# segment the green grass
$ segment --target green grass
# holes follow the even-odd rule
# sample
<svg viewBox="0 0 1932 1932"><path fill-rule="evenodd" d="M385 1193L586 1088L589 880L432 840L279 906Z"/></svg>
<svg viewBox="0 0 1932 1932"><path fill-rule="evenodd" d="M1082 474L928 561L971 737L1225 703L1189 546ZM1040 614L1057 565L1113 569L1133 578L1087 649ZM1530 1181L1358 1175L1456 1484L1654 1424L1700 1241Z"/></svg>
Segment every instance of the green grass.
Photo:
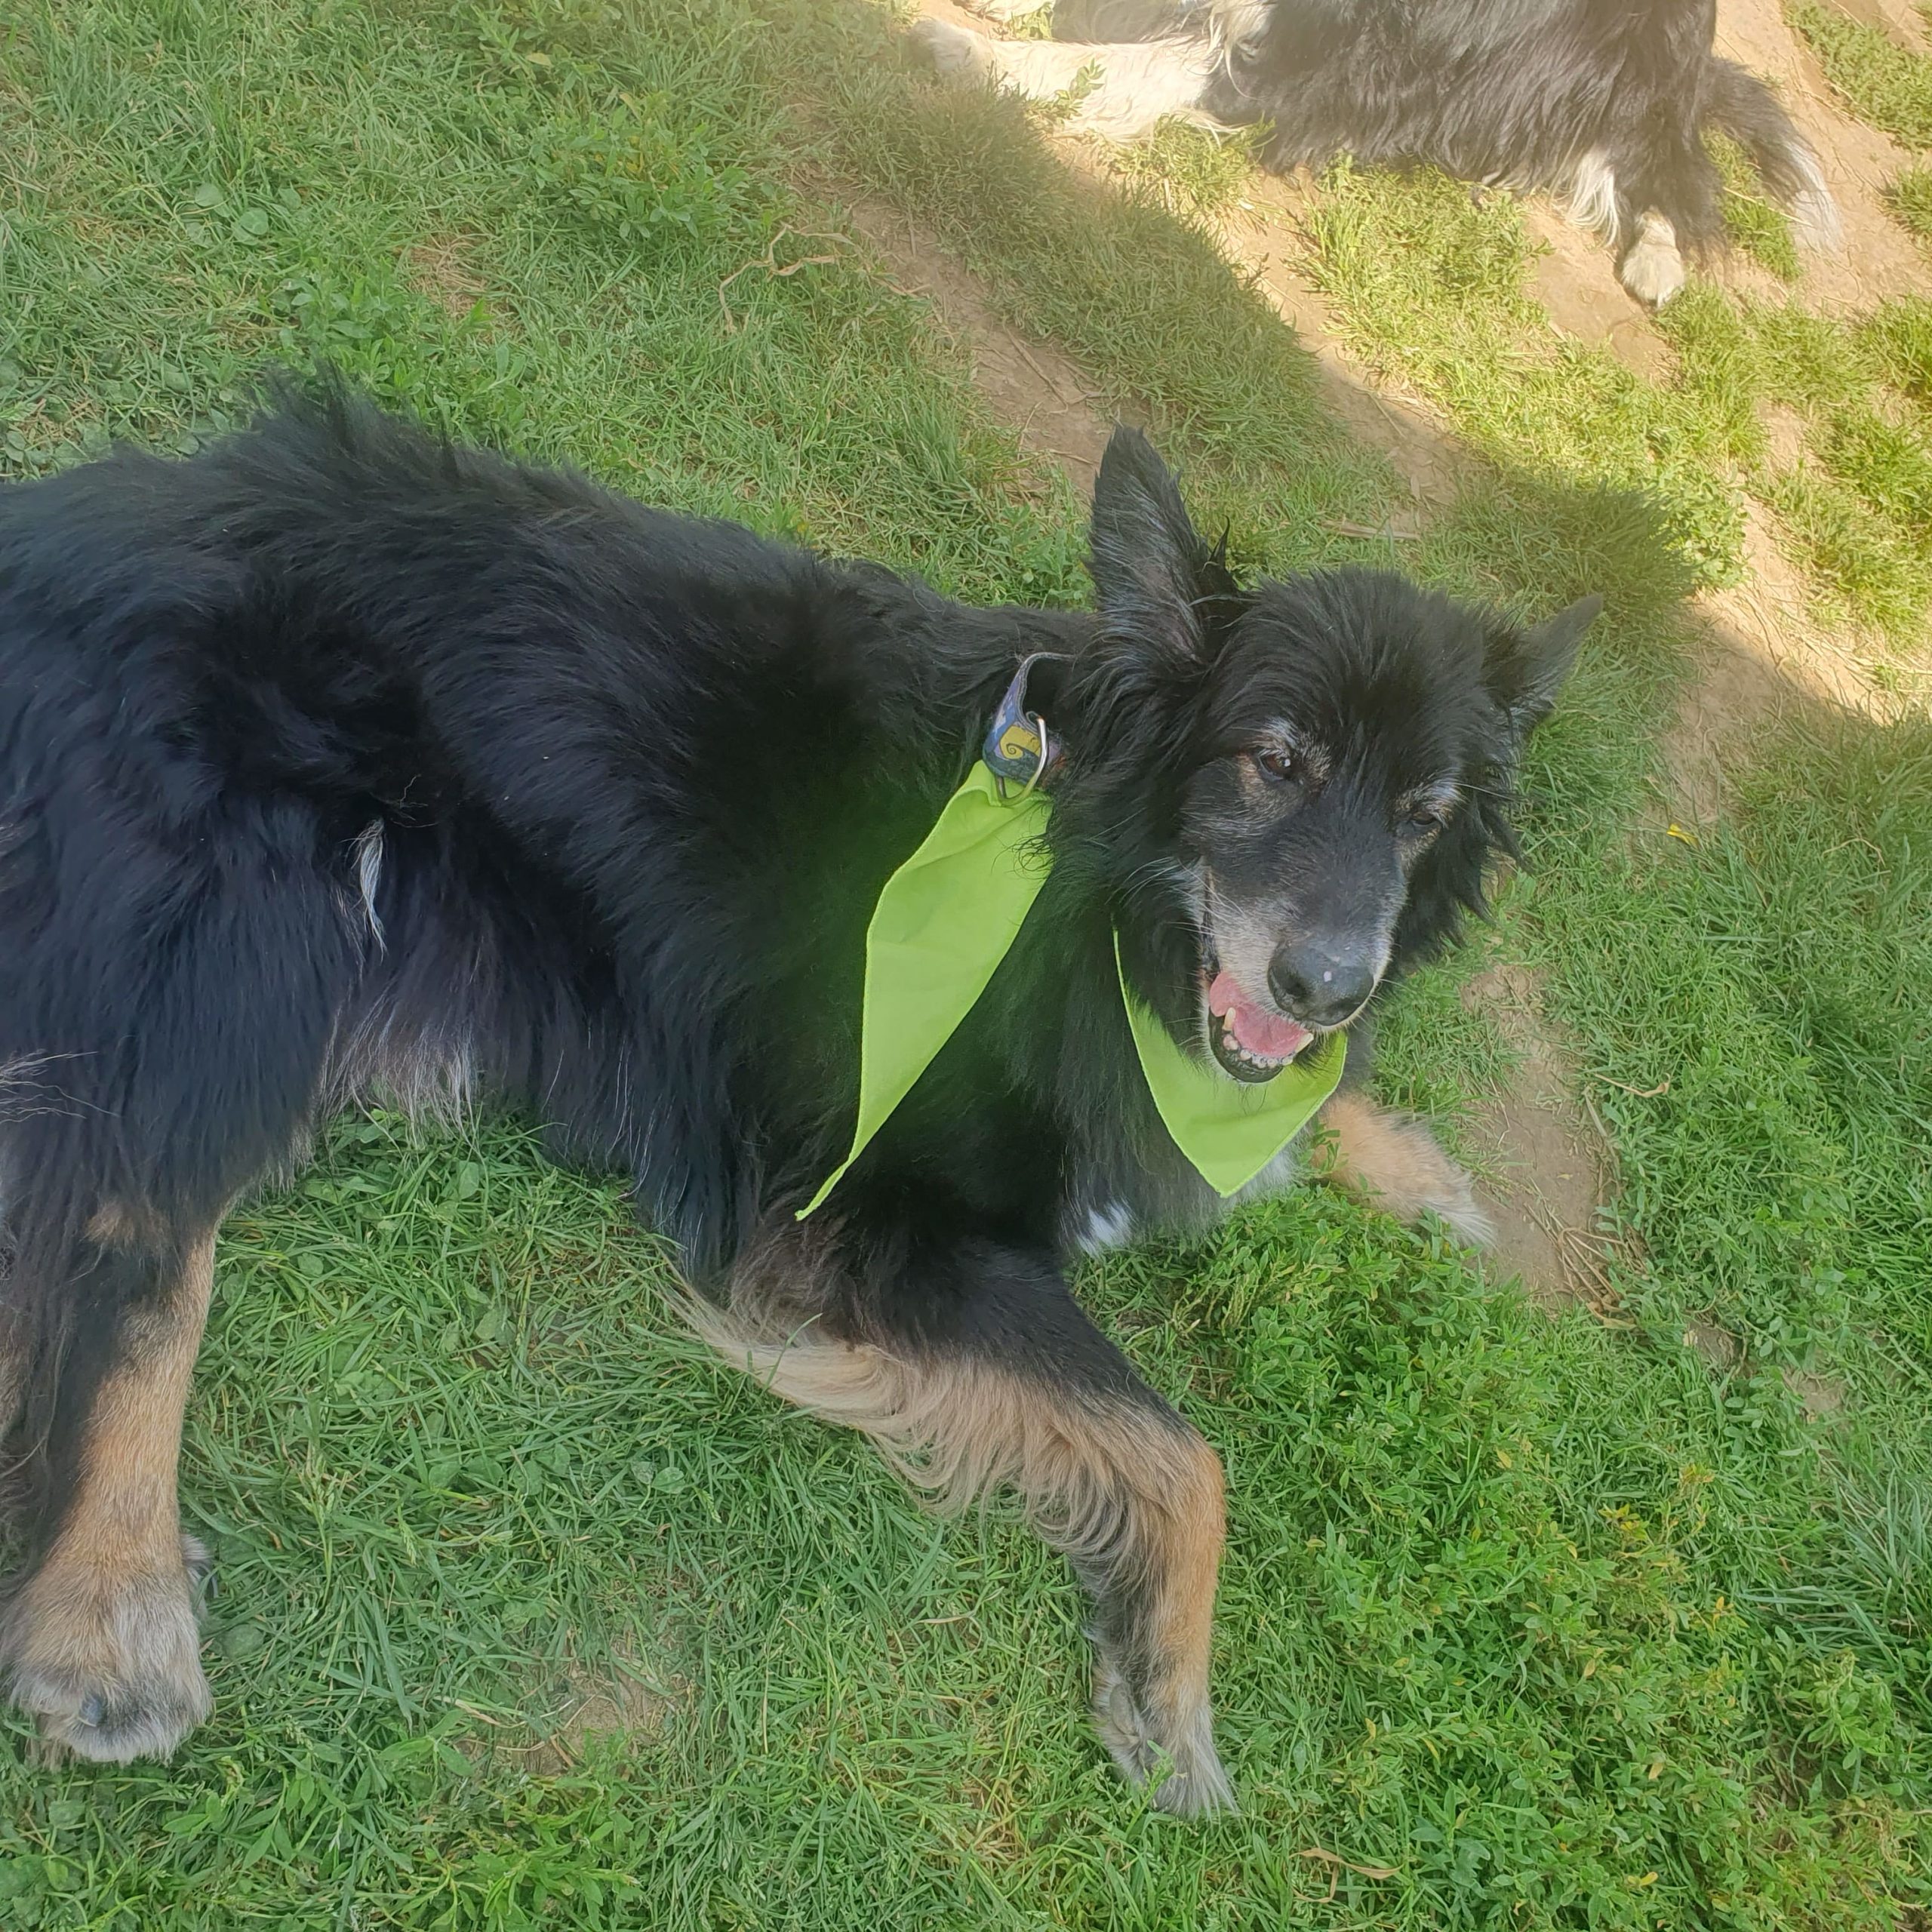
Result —
<svg viewBox="0 0 1932 1932"><path fill-rule="evenodd" d="M1825 0L1786 0L1786 16L1817 54L1830 82L1857 116L1909 148L1932 148L1932 60L1903 45L1881 28L1855 20ZM1922 17L1932 11L1920 7Z"/></svg>
<svg viewBox="0 0 1932 1932"><path fill-rule="evenodd" d="M1652 494L1662 509L1672 540L1699 582L1734 582L1741 567L1742 506L1725 474L1756 451L1758 427L1736 383L1712 384L1703 392L1644 381L1607 352L1557 335L1526 288L1532 249L1518 208L1505 197L1471 198L1464 187L1433 174L1367 174L1343 163L1329 171L1311 220L1317 283L1334 299L1344 339L1376 374L1411 383L1444 406L1464 441L1494 460L1568 485L1586 480Z"/></svg>
<svg viewBox="0 0 1932 1932"><path fill-rule="evenodd" d="M8 466L30 474L128 435L185 451L232 419L248 379L266 359L330 358L377 393L463 434L561 457L684 509L731 515L836 549L869 541L954 586L980 595L1010 581L1011 538L1023 525L1040 593L1073 594L1076 553L1041 478L1020 481L1011 447L964 404L965 373L934 355L916 308L885 293L841 242L835 260L781 278L768 271L826 251L774 175L777 124L746 81L726 18L694 12L678 39L654 35L619 79L600 62L615 10L544 11L545 35L512 14L481 10L398 21L346 5L331 17L328 60L312 69L285 13L251 19L191 4L159 14L67 6L13 41L10 109L39 102L45 134L7 214L0 270L0 405L11 420Z"/></svg>
<svg viewBox="0 0 1932 1932"><path fill-rule="evenodd" d="M1801 272L1801 263L1788 217L1764 191L1743 148L1721 134L1708 137L1709 148L1724 178L1723 219L1729 242L1784 281L1795 281Z"/></svg>
<svg viewBox="0 0 1932 1932"><path fill-rule="evenodd" d="M1211 220L1229 217L1240 207L1247 192L1265 130L1258 127L1220 133L1171 117L1140 141L1111 149L1110 158L1115 177L1129 189L1149 195L1159 205L1183 216Z"/></svg>
<svg viewBox="0 0 1932 1932"><path fill-rule="evenodd" d="M663 1318L667 1256L607 1185L544 1167L515 1122L424 1139L385 1115L343 1121L298 1183L232 1217L184 1463L186 1514L221 1558L210 1663L220 1709L171 1766L48 1772L0 1752L0 1925L40 1927L1272 1927L1903 1928L1932 1906L1930 1497L1932 749L1921 723L1881 730L1799 712L1740 771L1732 811L1692 847L1646 829L1654 743L1685 672L1678 592L1728 568L1763 393L1806 414L1810 466L1895 534L1922 484L1904 433L1932 376L1922 304L1828 330L1782 310L1681 309L1679 377L1654 393L1536 331L1520 232L1494 207L1454 215L1432 183L1331 183L1323 257L1363 352L1440 389L1487 467L1402 558L1432 580L1541 611L1599 587L1613 605L1531 764L1530 850L1493 944L1538 966L1623 1174L1617 1325L1546 1316L1434 1241L1312 1193L1254 1212L1205 1246L1144 1247L1087 1271L1091 1305L1228 1457L1234 1513L1216 1676L1241 1817L1195 1829L1152 1815L1112 1779L1086 1726L1080 1601L1060 1565L1000 1515L934 1524L861 1450L710 1363ZM105 0L25 15L0 48L0 402L10 470L37 473L120 434L183 448L238 414L262 359L320 356L463 433L576 461L640 494L918 568L962 595L1078 598L1078 506L989 420L921 305L895 292L801 180L857 183L921 219L974 266L1009 315L1067 346L1103 392L1145 412L1248 565L1387 555L1328 525L1373 524L1402 499L1385 469L1321 417L1306 358L1268 309L1153 192L1109 195L1065 174L1012 106L910 78L873 14L774 0L759 28L731 1L470 8ZM1405 994L1385 1041L1387 1091L1451 1112L1507 1064L1496 1033L1458 999L1473 951ZM1720 1370L1682 1339L1694 1318L1734 1339ZM1470 373L1497 343L1507 385Z"/></svg>
<svg viewBox="0 0 1932 1932"><path fill-rule="evenodd" d="M1912 150L1932 149L1932 58L1903 45L1881 28L1852 19L1826 0L1786 0L1786 16L1819 57L1828 79L1853 114ZM1915 165L1903 170L1892 183L1886 197L1901 222L1921 240L1932 239L1932 170ZM1932 8L1921 5L1917 11L1928 27L1932 29Z"/></svg>
<svg viewBox="0 0 1932 1932"><path fill-rule="evenodd" d="M1932 168L1915 167L1903 171L1894 181L1889 195L1893 209L1904 224L1922 242L1932 242Z"/></svg>
<svg viewBox="0 0 1932 1932"><path fill-rule="evenodd" d="M1349 346L1378 374L1413 386L1438 405L1468 443L1495 461L1573 486L1594 481L1647 491L1660 508L1670 538L1700 583L1720 586L1740 580L1746 511L1752 500L1777 512L1779 535L1805 568L1823 617L1875 626L1908 660L1922 653L1932 602L1932 530L1923 512L1932 477L1932 416L1910 355L1878 353L1873 343L1923 336L1930 313L1923 298L1901 299L1866 328L1815 316L1795 301L1768 304L1695 281L1657 317L1675 366L1647 377L1607 349L1558 335L1528 288L1533 246L1516 205L1495 197L1475 205L1460 186L1432 174L1366 175L1343 165L1329 171L1311 221L1315 278L1333 298ZM1774 467L1762 423L1771 407L1795 411L1804 427L1803 449L1795 466Z"/></svg>
<svg viewBox="0 0 1932 1932"><path fill-rule="evenodd" d="M1146 189L1113 196L1069 172L1043 149L1026 110L987 92L946 91L912 79L881 17L857 6L841 14L778 8L762 48L763 69L774 88L806 91L835 178L892 201L915 215L984 280L995 307L1015 323L1061 342L1077 356L1106 405L1155 414L1198 466L1195 480L1208 520L1232 521L1235 555L1273 568L1360 555L1361 543L1326 530L1331 521L1377 525L1398 500L1392 477L1374 456L1349 445L1318 407L1312 366L1260 293L1232 277L1211 238L1195 223L1178 221ZM1198 169L1201 149L1169 128L1189 169Z"/></svg>

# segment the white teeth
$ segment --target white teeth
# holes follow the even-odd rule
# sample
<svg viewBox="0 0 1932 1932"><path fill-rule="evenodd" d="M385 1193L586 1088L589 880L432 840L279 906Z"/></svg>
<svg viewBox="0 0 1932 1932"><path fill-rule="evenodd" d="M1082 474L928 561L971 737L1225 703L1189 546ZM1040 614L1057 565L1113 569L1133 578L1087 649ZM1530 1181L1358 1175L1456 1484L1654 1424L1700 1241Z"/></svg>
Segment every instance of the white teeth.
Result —
<svg viewBox="0 0 1932 1932"><path fill-rule="evenodd" d="M1217 1052L1259 1074L1272 1075L1287 1064L1287 1059L1260 1057L1247 1051L1234 1036L1223 1016L1214 1017L1215 1035Z"/></svg>

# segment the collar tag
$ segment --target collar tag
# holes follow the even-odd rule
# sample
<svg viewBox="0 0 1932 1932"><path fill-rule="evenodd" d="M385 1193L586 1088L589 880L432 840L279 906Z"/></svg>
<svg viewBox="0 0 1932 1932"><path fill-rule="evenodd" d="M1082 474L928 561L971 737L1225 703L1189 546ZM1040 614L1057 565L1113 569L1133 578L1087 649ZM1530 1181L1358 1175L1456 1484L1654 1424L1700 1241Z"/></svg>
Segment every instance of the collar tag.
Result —
<svg viewBox="0 0 1932 1932"><path fill-rule="evenodd" d="M1035 653L1023 659L998 705L983 743L982 759L998 781L1003 798L1008 785L1017 783L1029 792L1036 789L1061 761L1061 749L1052 737L1044 715L1030 704L1029 688L1035 667L1042 663L1064 661L1059 654Z"/></svg>

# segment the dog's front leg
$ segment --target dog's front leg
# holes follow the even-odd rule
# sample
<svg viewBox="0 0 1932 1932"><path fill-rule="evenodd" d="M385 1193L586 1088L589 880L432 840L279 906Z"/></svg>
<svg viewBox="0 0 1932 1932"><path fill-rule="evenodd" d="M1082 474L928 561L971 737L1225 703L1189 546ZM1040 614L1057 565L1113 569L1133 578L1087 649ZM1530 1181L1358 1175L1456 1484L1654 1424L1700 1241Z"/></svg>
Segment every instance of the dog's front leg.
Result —
<svg viewBox="0 0 1932 1932"><path fill-rule="evenodd" d="M211 1291L213 1237L151 1242L107 1228L78 1284L87 1295L65 1364L51 1451L54 1500L42 1552L0 1614L0 1663L15 1702L36 1715L49 1749L109 1763L168 1755L185 1734L209 1715L212 1702L198 1657L198 1583L207 1555L180 1528L176 1487L180 1428Z"/></svg>
<svg viewBox="0 0 1932 1932"><path fill-rule="evenodd" d="M1430 1212L1472 1247L1486 1247L1494 1239L1494 1223L1476 1198L1471 1177L1441 1152L1427 1124L1414 1117L1379 1106L1359 1090L1345 1087L1322 1106L1316 1121L1321 1134L1309 1161L1311 1174L1406 1221Z"/></svg>
<svg viewBox="0 0 1932 1932"><path fill-rule="evenodd" d="M1152 1784L1155 1804L1189 1816L1231 1808L1234 1794L1215 1750L1208 1688L1214 1600L1224 1528L1222 1466L1203 1438L1143 1380L1078 1307L1050 1257L981 1239L866 1230L865 1252L894 1258L860 1263L830 1227L776 1226L736 1269L725 1306L700 1308L695 1322L720 1351L789 1401L869 1435L897 1469L944 1506L956 1508L995 1487L1017 1493L1036 1531L1066 1557L1094 1600L1094 1713L1103 1743L1130 1780Z"/></svg>

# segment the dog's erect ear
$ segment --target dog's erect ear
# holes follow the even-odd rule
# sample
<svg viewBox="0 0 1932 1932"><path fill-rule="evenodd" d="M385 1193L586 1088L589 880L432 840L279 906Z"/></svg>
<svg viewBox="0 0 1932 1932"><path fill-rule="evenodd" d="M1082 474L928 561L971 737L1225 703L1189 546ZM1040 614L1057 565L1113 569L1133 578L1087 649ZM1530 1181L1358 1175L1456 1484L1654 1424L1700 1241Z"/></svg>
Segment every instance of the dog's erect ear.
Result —
<svg viewBox="0 0 1932 1932"><path fill-rule="evenodd" d="M1197 660L1204 646L1209 614L1217 601L1238 595L1218 549L1211 552L1189 518L1174 477L1142 432L1123 425L1113 430L1094 489L1090 562L1100 611L1111 634L1152 646L1176 666Z"/></svg>
<svg viewBox="0 0 1932 1932"><path fill-rule="evenodd" d="M1484 663L1485 678L1493 695L1509 713L1518 737L1524 736L1548 716L1574 662L1583 635L1603 608L1603 597L1594 594L1580 600L1543 624L1524 632L1509 632L1492 642Z"/></svg>

